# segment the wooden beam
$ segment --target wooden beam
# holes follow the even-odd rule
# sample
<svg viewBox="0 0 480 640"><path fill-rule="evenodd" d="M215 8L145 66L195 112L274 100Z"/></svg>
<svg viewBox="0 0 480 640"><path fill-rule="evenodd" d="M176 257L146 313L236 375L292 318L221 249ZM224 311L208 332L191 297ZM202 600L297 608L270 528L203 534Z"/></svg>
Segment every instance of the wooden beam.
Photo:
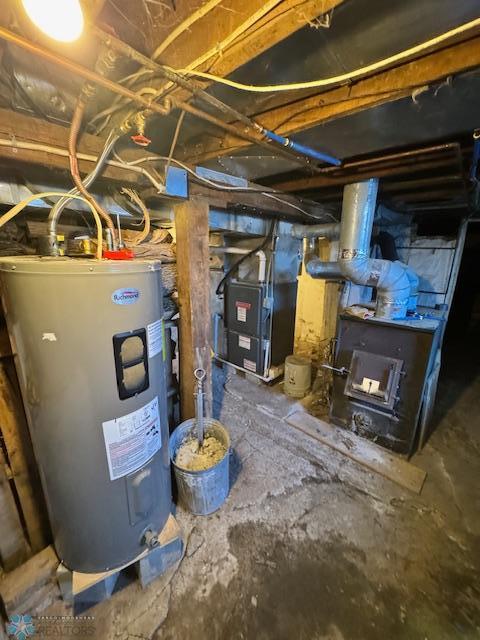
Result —
<svg viewBox="0 0 480 640"><path fill-rule="evenodd" d="M208 373L203 387L207 397L207 412L211 406L211 352L210 339L211 329L209 298L210 285L209 268L209 207L207 201L199 198L193 198L175 207L175 219L177 258L177 279L179 314L180 392L181 415L183 420L191 418L195 415L194 395L196 387L194 370L200 366Z"/></svg>
<svg viewBox="0 0 480 640"><path fill-rule="evenodd" d="M6 360L1 360L0 365L0 428L8 455L9 463L20 503L31 547L34 552L44 548L48 540L48 526L46 520L46 512L40 488L40 484L22 403L16 381L13 365Z"/></svg>
<svg viewBox="0 0 480 640"><path fill-rule="evenodd" d="M274 199L261 193L226 191L217 190L201 185L191 183L191 193L205 198L209 202L210 206L228 210L266 217L274 215L288 220L299 221L309 218L319 221L326 221L331 220L332 213L323 205L317 203L300 201L294 196L279 194ZM261 186L250 183L255 189Z"/></svg>
<svg viewBox="0 0 480 640"><path fill-rule="evenodd" d="M217 75L225 76L298 30L339 5L346 0L224 0L175 39L160 57L160 60L173 68L192 68L209 71Z"/></svg>
<svg viewBox="0 0 480 640"><path fill-rule="evenodd" d="M69 130L65 127L40 119L5 109L0 109L0 139L6 139L11 140L14 146L10 147L0 145L0 161L10 167L15 163L22 163L69 171L69 160L67 155L61 156L43 151L21 149L15 146L15 142L30 142L67 150ZM93 156L96 159L103 149L105 142L102 138L84 132L81 137L77 152ZM127 169L112 167L107 165L102 173L103 177L122 182L138 183L139 179L144 180L138 173ZM91 171L95 161L79 160L80 172L85 175ZM130 150L121 155L130 160L146 155L143 151Z"/></svg>
<svg viewBox="0 0 480 640"><path fill-rule="evenodd" d="M351 114L411 95L415 88L429 85L450 76L455 75L480 66L480 37L475 37L469 40L429 54L423 57L363 79L350 86L343 86L307 97L256 115L256 119L268 129L276 131L282 135L290 135ZM194 163L200 163L215 157L233 153L250 145L227 134L220 141L206 142L186 150L183 155Z"/></svg>
<svg viewBox="0 0 480 640"><path fill-rule="evenodd" d="M340 173L340 175L319 175L306 178L296 178L275 183L274 188L287 192L303 192L348 184L353 181L365 180L374 177L382 177L387 178L431 171L435 171L444 168L459 168L458 161L451 157L419 161L415 164L402 164L395 167L383 167L378 164L372 164L370 168L366 168L359 171L352 171L348 173Z"/></svg>
<svg viewBox="0 0 480 640"><path fill-rule="evenodd" d="M156 37L161 41L162 36L169 39L169 44L158 60L173 68L185 68L206 71L221 76L226 76L305 26L309 24L316 28L316 20L344 2L344 0L244 0L224 0L182 32L179 36L170 41L169 34L170 29L159 32ZM180 89L174 93L180 99L186 99L190 94ZM161 83L166 87L172 85Z"/></svg>

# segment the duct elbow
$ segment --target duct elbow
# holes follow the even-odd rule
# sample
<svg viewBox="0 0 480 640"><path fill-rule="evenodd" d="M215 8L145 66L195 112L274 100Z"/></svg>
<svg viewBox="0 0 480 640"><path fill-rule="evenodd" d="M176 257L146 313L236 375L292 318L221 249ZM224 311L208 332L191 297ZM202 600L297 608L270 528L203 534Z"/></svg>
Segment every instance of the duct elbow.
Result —
<svg viewBox="0 0 480 640"><path fill-rule="evenodd" d="M372 261L365 255L358 254L354 256L343 252L339 260L339 266L344 278L360 285L371 286L375 285L369 285L369 281L373 275L370 274Z"/></svg>
<svg viewBox="0 0 480 640"><path fill-rule="evenodd" d="M400 319L405 317L412 303L410 278L414 281L416 274L404 264L398 261L394 262L378 259L371 259L364 255L357 255L353 257L344 255L339 262L341 270L345 278L359 285L377 288L377 303L375 316L387 319Z"/></svg>
<svg viewBox="0 0 480 640"><path fill-rule="evenodd" d="M259 261L258 280L260 283L264 283L266 279L266 255L264 251L262 250L258 250L255 255L258 257Z"/></svg>
<svg viewBox="0 0 480 640"><path fill-rule="evenodd" d="M385 264L377 285L377 297L376 316L381 318L390 319L402 319L406 317L410 299L411 287L409 278L404 264L400 262L395 262L379 261Z"/></svg>

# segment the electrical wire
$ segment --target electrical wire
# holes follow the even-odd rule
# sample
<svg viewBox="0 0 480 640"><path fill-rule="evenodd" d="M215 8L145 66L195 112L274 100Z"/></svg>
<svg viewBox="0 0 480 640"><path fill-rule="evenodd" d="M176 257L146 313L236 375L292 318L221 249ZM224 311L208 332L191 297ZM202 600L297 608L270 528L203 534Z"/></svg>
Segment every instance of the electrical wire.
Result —
<svg viewBox="0 0 480 640"><path fill-rule="evenodd" d="M246 32L265 16L282 2L282 0L264 0L262 5L236 28L232 30L224 39L216 43L214 47L203 54L188 65L187 69L191 69L199 66L207 61L216 55L221 56L225 49Z"/></svg>
<svg viewBox="0 0 480 640"><path fill-rule="evenodd" d="M138 194L133 189L123 188L122 192L129 196L132 201L139 207L142 212L144 221L144 228L131 244L136 246L145 240L148 236L150 232L150 215L148 210L146 206Z"/></svg>
<svg viewBox="0 0 480 640"><path fill-rule="evenodd" d="M114 146L119 137L118 133L114 130L112 130L107 138L103 149L97 160L96 164L94 168L83 181L86 188L89 188L97 178ZM48 220L49 224L49 229L53 235L55 235L59 217L69 202L71 195L77 195L80 193L76 187L65 196L55 203L50 212Z"/></svg>
<svg viewBox="0 0 480 640"><path fill-rule="evenodd" d="M166 182L168 172L176 146L182 125L185 116L185 112L186 111L182 110L178 119L174 134L171 145L165 169L165 180Z"/></svg>
<svg viewBox="0 0 480 640"><path fill-rule="evenodd" d="M200 176L189 166L178 160L171 158L171 162L187 171L197 181L204 183L217 190L248 193L255 192L275 200L298 211L308 217L318 221L318 217L293 203L279 197L274 194L281 194L280 190L274 193L251 187L230 186L219 183ZM141 163L155 161L168 161L168 157L160 156L147 157L128 162L123 160L114 150L113 154L117 160L107 160L104 164L121 169L133 171L146 177L159 194L165 192L165 186L161 184L143 167L137 166ZM47 145L0 138L0 146L37 151L69 158L68 150ZM77 153L78 160L96 162L98 158L92 155L83 153ZM328 212L323 213L337 223L336 218ZM68 196L67 192L63 193L62 197ZM80 199L76 195L71 198Z"/></svg>
<svg viewBox="0 0 480 640"><path fill-rule="evenodd" d="M209 0L193 13L188 16L188 18L181 23L174 29L170 33L156 49L152 57L155 60L183 33L193 24L204 16L222 2L222 0Z"/></svg>
<svg viewBox="0 0 480 640"><path fill-rule="evenodd" d="M313 219L318 220L318 217L312 214L295 204L275 195L277 193L281 194L283 192L275 191L274 193L253 187L233 186L226 185L209 179L199 175L189 166L178 160L171 158L171 163L175 164L179 166L189 173L196 180L200 182L205 183L211 187L218 190L233 192L257 193L275 200L280 203L290 207ZM138 160L127 162L123 161L126 166L135 166L143 162L164 161L168 161L168 157L162 156L147 156ZM331 213L323 212L336 223L338 221ZM114 155L120 163L122 160L115 151Z"/></svg>
<svg viewBox="0 0 480 640"><path fill-rule="evenodd" d="M68 158L69 154L67 150L62 148L41 144L9 139L0 138L0 146L8 147L14 149L20 149L36 151ZM125 170L129 170L145 176L159 193L165 192L164 186L157 180L146 170L142 167L134 166L130 166L123 161L107 160L105 164ZM77 159L96 163L98 159L97 156L83 153L77 153Z"/></svg>
<svg viewBox="0 0 480 640"><path fill-rule="evenodd" d="M42 192L37 194L33 194L16 205L0 217L0 228L12 219L18 214L31 202L38 199L48 198L56 196L61 197L65 196L65 193L52 191L54 192ZM85 202L90 207L97 229L97 252L96 250L97 259L102 259L103 241L102 235L103 233L100 217L92 203L82 196L78 195L72 195L69 197Z"/></svg>
<svg viewBox="0 0 480 640"><path fill-rule="evenodd" d="M197 71L188 68L171 70L184 75L193 76L221 84L243 91L259 93L269 93L317 88L344 83L387 67L423 52L428 49L435 47L449 39L454 38L480 26L480 18L476 18L429 40L371 64L337 76L310 81L276 85L248 85L231 80L205 72Z"/></svg>

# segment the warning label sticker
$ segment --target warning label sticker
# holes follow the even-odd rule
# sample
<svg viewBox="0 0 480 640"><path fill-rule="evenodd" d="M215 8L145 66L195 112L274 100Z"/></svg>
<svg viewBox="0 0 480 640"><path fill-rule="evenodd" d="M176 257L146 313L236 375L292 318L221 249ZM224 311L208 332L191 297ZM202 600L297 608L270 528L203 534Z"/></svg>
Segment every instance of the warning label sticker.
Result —
<svg viewBox="0 0 480 640"><path fill-rule="evenodd" d="M163 340L163 328L162 319L147 325L147 335L148 353L148 357L151 358L162 352Z"/></svg>
<svg viewBox="0 0 480 640"><path fill-rule="evenodd" d="M252 361L248 359L244 359L243 364L244 364L244 368L251 371L256 372L256 362Z"/></svg>
<svg viewBox="0 0 480 640"><path fill-rule="evenodd" d="M237 317L237 321L242 322L246 322L247 320L247 311L251 309L251 304L246 302L238 301L236 301Z"/></svg>
<svg viewBox="0 0 480 640"><path fill-rule="evenodd" d="M249 350L250 350L251 346L251 340L249 337L245 336L239 335L238 341L239 347Z"/></svg>
<svg viewBox="0 0 480 640"><path fill-rule="evenodd" d="M141 468L161 447L161 436L158 397L155 397L151 402L138 410L126 415L106 422L102 424L105 443L110 479L115 480L135 471Z"/></svg>
<svg viewBox="0 0 480 640"><path fill-rule="evenodd" d="M244 307L239 307L241 306L237 307L237 320L241 322L246 322L247 314L247 309Z"/></svg>

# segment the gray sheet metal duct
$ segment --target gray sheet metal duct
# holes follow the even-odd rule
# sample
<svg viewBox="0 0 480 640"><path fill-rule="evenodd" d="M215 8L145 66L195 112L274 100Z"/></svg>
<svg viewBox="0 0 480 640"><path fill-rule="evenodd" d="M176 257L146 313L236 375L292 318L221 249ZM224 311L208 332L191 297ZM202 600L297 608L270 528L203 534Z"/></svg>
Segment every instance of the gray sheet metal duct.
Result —
<svg viewBox="0 0 480 640"><path fill-rule="evenodd" d="M326 224L308 225L292 225L292 236L302 239L305 238L309 239L316 238L338 239L341 227L340 223L324 223Z"/></svg>
<svg viewBox="0 0 480 640"><path fill-rule="evenodd" d="M391 319L405 318L407 312L407 308L411 309L415 301L415 294L411 296L411 282L418 290L418 279L409 267L398 261L392 262L385 260L370 258L370 243L375 212L378 187L378 179L372 179L345 186L343 199L338 266L338 271L333 263L321 263L317 260L310 261L307 265L307 271L314 277L321 278L336 277L331 274L341 274L346 279L360 285L375 287L377 291L376 317Z"/></svg>
<svg viewBox="0 0 480 640"><path fill-rule="evenodd" d="M319 279L326 279L343 280L344 276L340 270L340 266L338 262L329 262L323 261L318 258L313 258L306 263L306 268L307 272L311 277Z"/></svg>

